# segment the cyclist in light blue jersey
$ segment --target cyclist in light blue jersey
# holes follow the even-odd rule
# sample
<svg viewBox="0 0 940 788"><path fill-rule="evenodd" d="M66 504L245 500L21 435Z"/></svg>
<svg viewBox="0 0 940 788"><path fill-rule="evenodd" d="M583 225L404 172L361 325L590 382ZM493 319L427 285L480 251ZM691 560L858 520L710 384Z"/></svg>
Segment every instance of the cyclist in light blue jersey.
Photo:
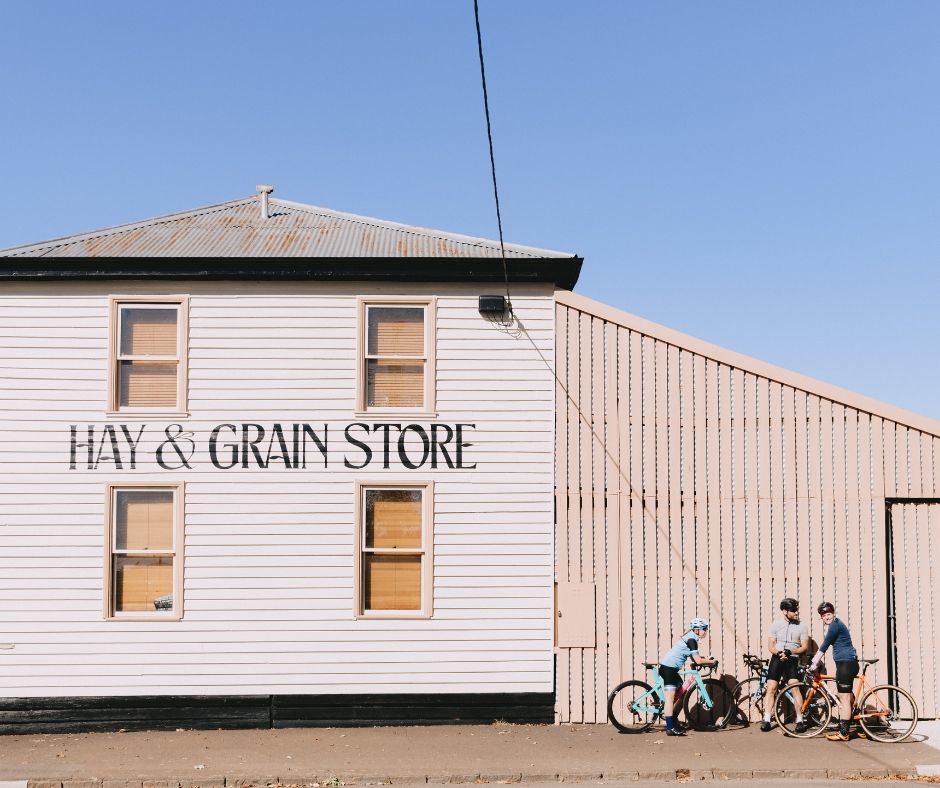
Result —
<svg viewBox="0 0 940 788"><path fill-rule="evenodd" d="M680 736L685 735L682 727L677 725L675 721L676 692L681 684L679 671L690 657L696 665L711 666L717 664L714 659L699 656L699 640L707 634L709 627L707 620L697 617L690 621L688 630L660 660L659 673L663 680L665 692L665 704L664 711L666 726L666 736Z"/></svg>

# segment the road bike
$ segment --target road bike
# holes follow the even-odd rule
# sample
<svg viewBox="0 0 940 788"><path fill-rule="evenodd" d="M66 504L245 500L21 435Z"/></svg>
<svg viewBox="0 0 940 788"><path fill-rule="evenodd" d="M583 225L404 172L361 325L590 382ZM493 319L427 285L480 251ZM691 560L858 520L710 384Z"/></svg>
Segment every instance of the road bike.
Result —
<svg viewBox="0 0 940 788"><path fill-rule="evenodd" d="M898 742L910 737L918 721L918 710L916 702L907 690L891 684L883 684L866 688L866 673L869 666L877 663L879 659L859 659L863 671L856 677L855 698L851 719L857 720L869 738L882 742ZM838 699L826 683L834 678L818 672L801 682L789 684L787 690L799 690L802 700L799 704L790 692L781 693L775 704L774 713L778 723L788 735L806 738L819 735L826 729L832 716L833 707L838 708ZM807 729L799 733L795 731L798 712L807 724Z"/></svg>
<svg viewBox="0 0 940 788"><path fill-rule="evenodd" d="M743 661L748 670L750 675L738 683L732 691L733 700L738 710L737 715L739 719L744 725L757 724L763 720L765 690L768 672L769 659L762 659L756 655L750 654L743 654Z"/></svg>
<svg viewBox="0 0 940 788"><path fill-rule="evenodd" d="M622 733L639 733L649 730L657 720L664 716L665 687L659 672L659 663L641 663L652 673L653 684L638 680L626 681L615 687L609 695L607 705L608 719ZM716 730L724 725L729 715L734 713L735 707L731 693L725 685L716 679L707 677L717 666L717 662L712 666L701 667L693 665L679 673L687 678L676 693L676 706L682 705L688 725L696 730Z"/></svg>

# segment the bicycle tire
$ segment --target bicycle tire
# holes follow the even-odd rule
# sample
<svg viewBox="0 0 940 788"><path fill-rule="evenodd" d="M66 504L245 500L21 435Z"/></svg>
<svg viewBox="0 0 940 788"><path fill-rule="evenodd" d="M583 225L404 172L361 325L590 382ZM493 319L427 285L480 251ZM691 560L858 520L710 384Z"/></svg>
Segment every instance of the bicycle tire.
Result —
<svg viewBox="0 0 940 788"><path fill-rule="evenodd" d="M607 708L608 720L622 733L640 733L649 730L658 718L662 716L664 703L658 695L652 692L652 687L645 682L637 680L630 680L622 683L613 689L608 697ZM645 699L643 705L657 709L655 713L635 708L636 701L651 692Z"/></svg>
<svg viewBox="0 0 940 788"><path fill-rule="evenodd" d="M873 687L864 694L853 711L853 715L858 714L857 718L862 728L871 739L882 742L899 742L909 737L913 732L919 717L917 705L910 693L903 689L894 685L883 684Z"/></svg>
<svg viewBox="0 0 940 788"><path fill-rule="evenodd" d="M832 715L832 706L828 695L818 687L808 683L800 683L779 688L774 707L774 715L779 726L789 736L800 738L811 738L819 735L826 730ZM800 695L803 720L807 726L805 730L797 730L798 722L794 691L799 691Z"/></svg>
<svg viewBox="0 0 940 788"><path fill-rule="evenodd" d="M765 694L762 690L760 696L754 696L761 683L761 677L753 676L739 682L732 692L732 698L738 710L738 718L744 725L757 724L763 720Z"/></svg>
<svg viewBox="0 0 940 788"><path fill-rule="evenodd" d="M713 730L722 727L729 717L734 715L736 707L730 690L720 681L716 679L704 679L702 683L711 702L711 709L705 702L702 696L700 687L696 684L689 689L684 698L684 706L685 716L689 726L698 731Z"/></svg>

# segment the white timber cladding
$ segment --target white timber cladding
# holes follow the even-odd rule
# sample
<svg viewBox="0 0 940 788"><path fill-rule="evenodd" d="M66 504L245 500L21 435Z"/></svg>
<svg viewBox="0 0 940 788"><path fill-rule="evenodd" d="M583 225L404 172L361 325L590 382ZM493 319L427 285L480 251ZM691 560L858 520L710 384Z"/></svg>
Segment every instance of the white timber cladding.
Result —
<svg viewBox="0 0 940 788"><path fill-rule="evenodd" d="M886 682L890 663L887 508L891 508L898 682L909 686L926 717L940 713L940 683L929 655L936 647L940 575L934 567L940 532L940 424L704 343L573 294L557 293L556 483L558 599L567 598L562 586L596 588L593 600L597 639L589 646L558 647L556 717L561 722L606 722L606 696L620 681L645 677L642 662L659 660L694 616L706 617L712 625L702 649L718 657L723 676L744 678L743 653L766 655L767 631L784 596L798 597L813 640L821 642L825 634L814 608L827 599L849 627L860 657L881 660L868 671L868 680ZM892 503L891 499L920 499L920 504Z"/></svg>
<svg viewBox="0 0 940 788"><path fill-rule="evenodd" d="M415 692L547 692L553 688L553 553L554 307L551 286L529 285L512 288L519 324L507 329L476 311L480 288L467 285L376 286L336 283L193 283L73 282L5 284L0 299L0 641L16 646L0 652L0 697L88 695ZM103 617L107 483L184 484L182 620L107 620ZM422 618L355 617L356 483L386 480L433 484L433 616ZM108 415L109 298L164 295L188 297L188 417ZM357 297L416 296L435 299L436 418L356 415ZM263 426L305 424L328 435L326 457L308 441L306 468L288 469L276 459L264 470L253 461L224 470L212 464L207 446L214 427L249 423ZM389 468L384 468L382 436L354 433L374 451L372 464L358 469L365 452L343 438L347 424L464 424L463 468L406 468L398 461L394 430ZM110 440L92 450L97 468L87 468L87 448L78 445L71 470L71 425L80 445L92 426L97 440L112 426L124 466L117 469ZM162 444L167 465L179 465L166 428L186 454L187 439L195 446L187 467L164 470L155 461ZM411 431L405 449L420 459L422 440ZM122 424L136 440L135 470ZM242 444L224 430L219 443Z"/></svg>

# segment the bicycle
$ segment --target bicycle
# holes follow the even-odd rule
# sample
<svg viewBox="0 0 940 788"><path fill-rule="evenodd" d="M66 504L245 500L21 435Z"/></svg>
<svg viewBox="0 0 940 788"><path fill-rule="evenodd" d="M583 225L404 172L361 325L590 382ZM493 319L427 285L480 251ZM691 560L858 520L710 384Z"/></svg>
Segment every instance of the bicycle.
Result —
<svg viewBox="0 0 940 788"><path fill-rule="evenodd" d="M648 662L641 664L653 674L653 685L636 679L621 683L610 692L607 705L608 719L621 733L638 733L648 731L658 719L664 716L665 687L658 669L658 663ZM735 706L730 692L726 686L714 678L703 678L703 669L706 677L717 667L717 662L712 666L693 666L679 672L686 680L676 693L676 706L681 700L687 723L696 730L714 730L723 726Z"/></svg>
<svg viewBox="0 0 940 788"><path fill-rule="evenodd" d="M739 682L732 691L732 698L738 710L738 716L745 725L762 722L764 711L764 698L768 672L769 659L763 659L753 654L743 654L743 661L751 675Z"/></svg>
<svg viewBox="0 0 940 788"><path fill-rule="evenodd" d="M859 663L864 665L861 674L856 677L856 690L851 719L857 720L869 738L882 742L898 742L910 737L918 721L918 709L913 697L904 689L888 683L866 688L866 673L869 666L877 663L879 659L859 659ZM832 715L832 710L839 702L825 682L834 678L819 671L812 675L811 680L788 685L787 690L799 690L803 698L799 711L809 726L805 732L795 733L797 706L789 692L780 695L775 705L774 713L778 723L788 735L806 738L819 735L827 728Z"/></svg>

